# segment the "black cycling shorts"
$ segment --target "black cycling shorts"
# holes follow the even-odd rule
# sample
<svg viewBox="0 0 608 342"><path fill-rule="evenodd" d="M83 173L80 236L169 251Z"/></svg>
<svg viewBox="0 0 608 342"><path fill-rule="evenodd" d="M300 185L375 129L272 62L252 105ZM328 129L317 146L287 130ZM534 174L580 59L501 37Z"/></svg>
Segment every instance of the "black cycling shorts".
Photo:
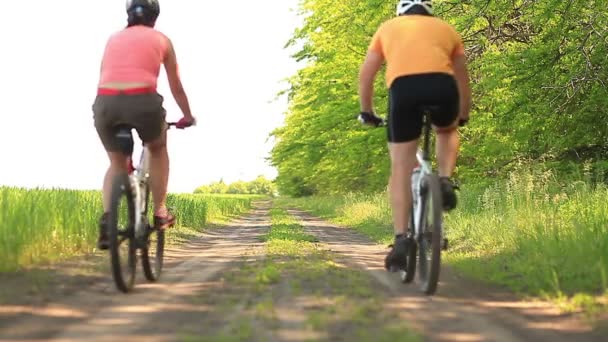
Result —
<svg viewBox="0 0 608 342"><path fill-rule="evenodd" d="M389 90L388 141L392 143L408 142L418 139L421 135L423 124L423 106L431 106L435 108L431 113L432 123L438 127L447 127L454 123L459 113L459 93L456 81L452 75L444 73L429 73L398 77L393 83Z"/></svg>

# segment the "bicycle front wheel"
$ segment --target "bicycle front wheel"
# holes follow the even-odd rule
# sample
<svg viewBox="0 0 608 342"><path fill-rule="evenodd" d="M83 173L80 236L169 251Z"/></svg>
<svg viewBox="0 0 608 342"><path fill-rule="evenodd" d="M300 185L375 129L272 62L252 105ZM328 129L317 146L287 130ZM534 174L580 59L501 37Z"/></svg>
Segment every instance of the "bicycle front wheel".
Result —
<svg viewBox="0 0 608 342"><path fill-rule="evenodd" d="M111 196L111 204L109 212L108 223L109 249L111 260L112 272L116 287L121 291L126 293L132 290L135 281L136 263L136 244L134 239L135 211L135 206L128 176L125 172L118 175L114 178Z"/></svg>
<svg viewBox="0 0 608 342"><path fill-rule="evenodd" d="M157 281L160 277L162 271L165 241L164 230L157 229L148 224L147 226L146 239L142 252L142 265L145 277L148 281L153 282ZM150 193L149 186L146 186L145 196L145 215L148 216L148 213Z"/></svg>
<svg viewBox="0 0 608 342"><path fill-rule="evenodd" d="M441 244L443 232L442 220L443 214L442 197L438 175L432 174L428 174L423 177L422 183L424 188L423 194L421 197L423 207L422 222L420 222L421 232L418 238L418 246L419 258L418 256L419 268L418 273L421 284L421 290L428 295L432 295L436 292L440 275L441 257Z"/></svg>

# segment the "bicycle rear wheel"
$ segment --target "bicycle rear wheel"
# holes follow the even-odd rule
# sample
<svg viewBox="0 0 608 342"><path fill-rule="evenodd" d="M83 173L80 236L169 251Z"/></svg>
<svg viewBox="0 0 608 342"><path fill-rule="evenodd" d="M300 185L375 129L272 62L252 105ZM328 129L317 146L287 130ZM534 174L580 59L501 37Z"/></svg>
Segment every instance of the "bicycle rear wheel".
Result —
<svg viewBox="0 0 608 342"><path fill-rule="evenodd" d="M162 271L163 263L165 239L164 231L156 228L149 224L147 225L146 240L142 252L142 263L144 274L147 280L151 282L157 281L160 277ZM149 217L148 213L150 194L149 186L147 184L146 187L145 196L146 194L144 216Z"/></svg>
<svg viewBox="0 0 608 342"><path fill-rule="evenodd" d="M418 247L419 255L418 259L419 267L418 273L421 284L421 290L428 295L433 295L437 289L440 272L441 261L442 221L443 212L442 203L442 197L438 175L432 174L426 174L423 179L423 187L425 188L421 197L423 208L423 212L421 226L422 230L418 240Z"/></svg>
<svg viewBox="0 0 608 342"><path fill-rule="evenodd" d="M109 251L111 258L112 273L116 287L121 291L125 293L129 292L133 287L135 278L136 266L136 245L134 239L135 211L134 203L128 175L123 173L118 175L114 178L111 196L111 203L108 220Z"/></svg>

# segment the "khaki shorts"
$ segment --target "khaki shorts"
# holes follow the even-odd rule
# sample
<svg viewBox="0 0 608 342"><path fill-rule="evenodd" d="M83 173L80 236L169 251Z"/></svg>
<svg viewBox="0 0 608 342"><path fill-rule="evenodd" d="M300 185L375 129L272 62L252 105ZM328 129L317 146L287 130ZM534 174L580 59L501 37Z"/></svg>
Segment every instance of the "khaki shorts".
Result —
<svg viewBox="0 0 608 342"><path fill-rule="evenodd" d="M141 140L145 143L153 141L160 137L165 126L166 111L163 107L163 97L157 93L129 95L124 94L114 95L97 95L92 108L94 115L94 124L101 141L106 151L111 152L116 152L120 151L120 147L114 135L116 126L119 125L128 125L133 127L137 132Z"/></svg>

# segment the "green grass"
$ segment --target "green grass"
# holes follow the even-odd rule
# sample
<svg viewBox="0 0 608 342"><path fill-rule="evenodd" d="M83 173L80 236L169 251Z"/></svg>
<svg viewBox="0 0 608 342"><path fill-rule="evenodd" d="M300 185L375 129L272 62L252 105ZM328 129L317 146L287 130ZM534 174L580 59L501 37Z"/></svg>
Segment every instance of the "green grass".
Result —
<svg viewBox="0 0 608 342"><path fill-rule="evenodd" d="M358 194L353 193L343 196L321 196L301 198L280 198L275 201L277 205L298 207L311 212L319 217L330 221L336 224L353 228L363 233L375 241L383 244L391 242L394 236L392 224L392 218L389 204L387 194Z"/></svg>
<svg viewBox="0 0 608 342"><path fill-rule="evenodd" d="M480 187L465 184L459 194L459 208L445 216L445 225L451 246L444 260L460 271L472 277L495 284L506 286L520 294L553 299L568 307L582 308L586 311L608 311L605 301L608 287L608 189L603 183L594 187L583 181L560 182L549 172L519 172L511 174L508 180L501 181L489 187ZM355 228L378 242L385 243L392 238L390 211L387 194L373 195L350 195L342 197L322 197L282 200L284 204L300 207L338 224Z"/></svg>
<svg viewBox="0 0 608 342"><path fill-rule="evenodd" d="M305 255L309 255L314 248L313 242L317 242L317 239L312 235L305 233L303 227L283 209L275 208L270 210L271 218L271 228L267 234L263 235L260 239L266 243L269 256L290 255L288 256Z"/></svg>
<svg viewBox="0 0 608 342"><path fill-rule="evenodd" d="M52 262L94 251L98 232L97 224L101 209L101 194L97 191L82 191L58 189L26 189L10 187L0 187L0 272L15 271L21 268L42 263ZM168 195L168 205L174 208L178 218L177 227L169 237L174 240L173 234L183 239L192 235L206 224L219 222L248 210L254 197L234 196Z"/></svg>
<svg viewBox="0 0 608 342"><path fill-rule="evenodd" d="M588 313L608 311L608 307L604 304L608 288L608 228L606 224L608 217L608 188L602 184L593 186L581 181L561 183L549 172L512 173L508 180L485 189L465 188L461 202L461 209L448 216L449 236L455 243L446 260L458 269L475 278L506 286L519 293L553 299L567 306L581 308Z"/></svg>

